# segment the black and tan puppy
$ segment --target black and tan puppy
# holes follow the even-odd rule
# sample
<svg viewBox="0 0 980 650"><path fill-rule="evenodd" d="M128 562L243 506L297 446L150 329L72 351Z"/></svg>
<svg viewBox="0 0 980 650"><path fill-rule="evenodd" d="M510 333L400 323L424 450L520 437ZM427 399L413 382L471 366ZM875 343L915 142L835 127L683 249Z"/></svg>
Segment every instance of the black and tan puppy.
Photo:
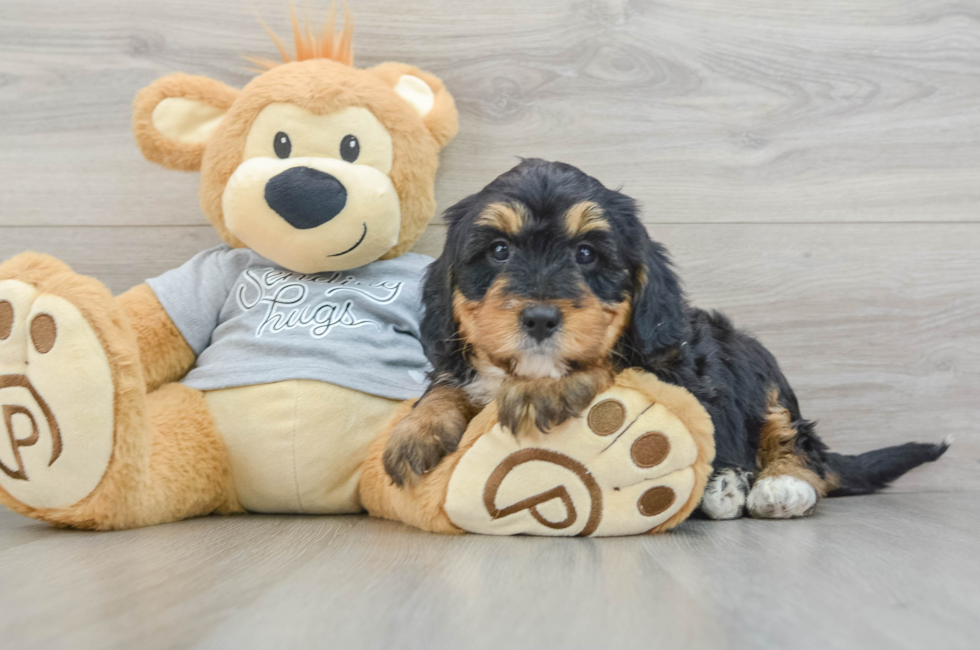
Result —
<svg viewBox="0 0 980 650"><path fill-rule="evenodd" d="M689 307L664 248L649 238L633 200L569 165L528 159L446 211L449 233L443 255L430 267L424 291L423 341L434 370L430 389L390 437L384 459L387 473L400 485L429 470L456 447L471 417L492 400L497 400L501 423L519 435L522 427L533 424L545 431L580 413L611 381L612 372L636 366L691 391L703 404L714 421L717 452L715 470L700 507L709 518L738 518L746 507L752 516L782 518L809 515L820 497L875 492L916 465L939 458L947 445L911 443L849 457L829 452L800 412L796 397L771 354L756 340L736 329L724 315Z"/></svg>

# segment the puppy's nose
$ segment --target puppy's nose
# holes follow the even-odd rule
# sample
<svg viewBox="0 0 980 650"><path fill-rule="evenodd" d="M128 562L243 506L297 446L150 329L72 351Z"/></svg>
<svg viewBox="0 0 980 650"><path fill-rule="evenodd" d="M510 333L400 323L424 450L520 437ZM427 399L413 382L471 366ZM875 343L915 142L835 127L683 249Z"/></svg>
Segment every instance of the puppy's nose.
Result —
<svg viewBox="0 0 980 650"><path fill-rule="evenodd" d="M562 320L561 312L555 305L541 304L533 304L522 310L520 317L522 329L530 336L540 342L552 336L560 327Z"/></svg>
<svg viewBox="0 0 980 650"><path fill-rule="evenodd" d="M292 167L271 178L266 184L265 197L268 205L292 226L298 229L311 229L326 223L338 215L344 208L347 198L347 191L343 184L332 175L309 167Z"/></svg>

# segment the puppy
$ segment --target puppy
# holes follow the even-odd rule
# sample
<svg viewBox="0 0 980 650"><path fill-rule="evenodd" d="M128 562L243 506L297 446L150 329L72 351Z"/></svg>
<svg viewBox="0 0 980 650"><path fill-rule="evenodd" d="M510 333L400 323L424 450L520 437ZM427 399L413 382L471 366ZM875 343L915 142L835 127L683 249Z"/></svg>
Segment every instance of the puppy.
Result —
<svg viewBox="0 0 980 650"><path fill-rule="evenodd" d="M873 493L918 464L938 458L948 445L912 443L852 456L831 453L816 435L813 423L802 418L795 395L773 356L755 339L735 328L724 315L690 307L663 246L650 240L633 200L567 164L528 159L445 212L449 227L444 254L428 268L424 291L423 345L434 368L430 388L392 434L383 457L387 473L400 486L433 468L443 456L455 450L471 418L492 400L496 400L502 425L518 435L528 425L546 431L581 413L621 369L635 366L693 392L713 418L717 451L714 472L701 503L701 512L713 519L739 518L745 509L755 517L786 518L811 514L820 496Z"/></svg>

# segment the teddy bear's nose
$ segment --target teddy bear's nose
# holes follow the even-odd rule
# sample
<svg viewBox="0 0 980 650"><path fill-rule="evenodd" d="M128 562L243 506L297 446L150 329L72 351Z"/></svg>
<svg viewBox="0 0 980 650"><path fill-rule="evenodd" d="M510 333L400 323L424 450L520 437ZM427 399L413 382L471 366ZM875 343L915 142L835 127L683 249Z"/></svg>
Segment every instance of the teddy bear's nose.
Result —
<svg viewBox="0 0 980 650"><path fill-rule="evenodd" d="M347 199L347 191L343 184L332 175L309 167L302 166L289 168L270 179L266 184L265 197L268 205L292 226L298 229L309 229L317 227L331 220L343 210Z"/></svg>

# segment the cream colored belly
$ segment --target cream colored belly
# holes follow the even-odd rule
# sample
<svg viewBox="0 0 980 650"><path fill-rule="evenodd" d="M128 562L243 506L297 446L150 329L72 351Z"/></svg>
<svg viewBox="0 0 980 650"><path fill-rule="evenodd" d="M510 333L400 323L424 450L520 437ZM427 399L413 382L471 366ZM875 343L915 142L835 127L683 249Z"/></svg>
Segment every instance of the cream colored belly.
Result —
<svg viewBox="0 0 980 650"><path fill-rule="evenodd" d="M229 451L238 498L245 509L257 512L285 512L326 514L358 512L361 508L358 490L362 463L372 442L392 417L400 402L317 381L294 380L270 384L209 391L205 396Z"/></svg>

